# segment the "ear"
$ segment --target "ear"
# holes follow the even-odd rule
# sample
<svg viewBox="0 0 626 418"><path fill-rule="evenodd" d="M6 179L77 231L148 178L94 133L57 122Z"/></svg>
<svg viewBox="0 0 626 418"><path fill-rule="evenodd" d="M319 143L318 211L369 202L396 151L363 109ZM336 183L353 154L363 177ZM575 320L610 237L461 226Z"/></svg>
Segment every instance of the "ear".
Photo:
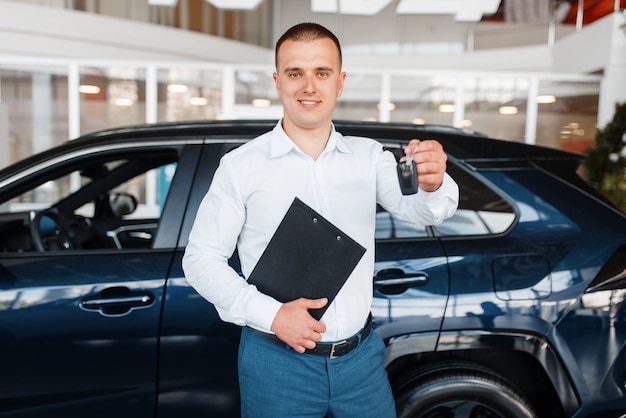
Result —
<svg viewBox="0 0 626 418"><path fill-rule="evenodd" d="M279 92L280 88L279 86L278 75L275 71L273 74L273 78L277 92Z"/></svg>
<svg viewBox="0 0 626 418"><path fill-rule="evenodd" d="M338 80L338 92L337 96L338 98L341 97L343 91L345 79L346 77L346 72L341 72L339 77Z"/></svg>

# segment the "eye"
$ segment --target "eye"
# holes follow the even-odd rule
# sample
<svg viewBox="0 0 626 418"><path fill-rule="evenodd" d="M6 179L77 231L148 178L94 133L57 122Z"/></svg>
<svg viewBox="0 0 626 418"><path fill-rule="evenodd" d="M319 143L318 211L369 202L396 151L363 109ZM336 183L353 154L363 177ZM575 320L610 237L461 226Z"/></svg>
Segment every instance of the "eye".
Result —
<svg viewBox="0 0 626 418"><path fill-rule="evenodd" d="M325 71L321 71L317 73L320 78L327 78L330 74L329 72Z"/></svg>
<svg viewBox="0 0 626 418"><path fill-rule="evenodd" d="M290 72L289 74L288 72L288 77L291 78L296 78L300 77L300 73L296 72Z"/></svg>

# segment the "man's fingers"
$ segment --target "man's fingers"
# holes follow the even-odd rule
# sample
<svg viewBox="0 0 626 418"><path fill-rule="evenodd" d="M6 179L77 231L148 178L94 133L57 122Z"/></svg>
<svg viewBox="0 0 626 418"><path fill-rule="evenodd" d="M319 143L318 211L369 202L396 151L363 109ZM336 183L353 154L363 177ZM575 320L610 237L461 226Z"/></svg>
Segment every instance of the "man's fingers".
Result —
<svg viewBox="0 0 626 418"><path fill-rule="evenodd" d="M272 324L271 329L279 338L290 346L295 350L301 353L308 348L314 348L316 343L321 341L321 333L326 332L326 326L321 322L313 318L308 311L311 309L318 309L324 307L328 302L328 298L312 299L301 298L290 302L284 303L278 312Z"/></svg>
<svg viewBox="0 0 626 418"><path fill-rule="evenodd" d="M419 149L422 141L421 141L417 139L412 139L409 143L405 148L404 150L406 155L412 155L416 153Z"/></svg>
<svg viewBox="0 0 626 418"><path fill-rule="evenodd" d="M322 308L328 303L328 299L326 298L314 299L308 299L302 298L304 299L301 299L304 305L307 309L318 309Z"/></svg>
<svg viewBox="0 0 626 418"><path fill-rule="evenodd" d="M293 341L293 343L289 345L295 350L301 353L305 351L305 349L311 349L315 348L317 342L321 341L321 333L313 331L309 331L309 332Z"/></svg>
<svg viewBox="0 0 626 418"><path fill-rule="evenodd" d="M427 140L419 140L415 139L410 141L405 149L405 153L411 156L416 165L418 174L418 181L420 189L427 191L433 191L441 186L447 166L447 156L441 144L436 140L429 139Z"/></svg>

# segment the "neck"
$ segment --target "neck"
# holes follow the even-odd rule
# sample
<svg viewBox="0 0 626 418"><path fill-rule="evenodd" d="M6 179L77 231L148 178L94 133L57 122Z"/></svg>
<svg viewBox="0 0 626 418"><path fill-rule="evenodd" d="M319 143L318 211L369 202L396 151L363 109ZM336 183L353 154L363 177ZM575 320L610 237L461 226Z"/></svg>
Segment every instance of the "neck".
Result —
<svg viewBox="0 0 626 418"><path fill-rule="evenodd" d="M294 126L288 127L283 122L283 129L288 136L298 147L301 151L314 160L318 158L325 149L328 142L331 130L330 126L321 127L309 129Z"/></svg>

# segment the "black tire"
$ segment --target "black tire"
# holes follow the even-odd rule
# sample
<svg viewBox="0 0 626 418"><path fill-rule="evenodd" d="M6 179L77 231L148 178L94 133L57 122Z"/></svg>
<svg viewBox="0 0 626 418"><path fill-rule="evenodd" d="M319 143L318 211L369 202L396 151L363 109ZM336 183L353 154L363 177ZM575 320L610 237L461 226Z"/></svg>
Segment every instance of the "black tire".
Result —
<svg viewBox="0 0 626 418"><path fill-rule="evenodd" d="M468 363L443 364L415 372L404 379L398 390L396 405L399 418L537 418L536 414L522 393L503 378L490 370L480 366Z"/></svg>

